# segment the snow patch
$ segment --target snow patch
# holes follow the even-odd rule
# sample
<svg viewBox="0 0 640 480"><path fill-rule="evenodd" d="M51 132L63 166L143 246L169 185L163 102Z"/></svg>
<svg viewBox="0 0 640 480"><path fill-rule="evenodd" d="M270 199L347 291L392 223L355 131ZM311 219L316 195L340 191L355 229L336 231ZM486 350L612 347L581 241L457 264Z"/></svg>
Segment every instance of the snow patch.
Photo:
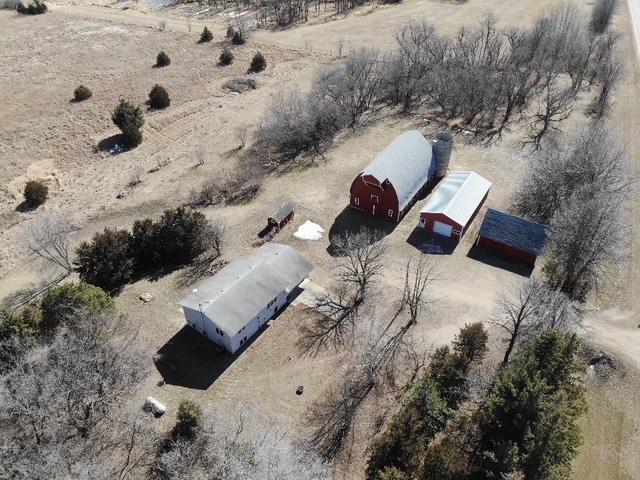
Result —
<svg viewBox="0 0 640 480"><path fill-rule="evenodd" d="M295 237L302 240L317 240L321 239L325 230L319 225L308 220L300 226L294 234Z"/></svg>

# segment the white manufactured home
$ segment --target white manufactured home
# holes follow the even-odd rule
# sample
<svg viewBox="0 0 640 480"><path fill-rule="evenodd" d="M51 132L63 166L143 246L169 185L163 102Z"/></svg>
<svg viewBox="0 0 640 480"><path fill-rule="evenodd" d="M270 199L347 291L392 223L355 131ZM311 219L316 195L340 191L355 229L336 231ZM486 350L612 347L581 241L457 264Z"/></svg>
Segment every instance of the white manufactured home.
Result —
<svg viewBox="0 0 640 480"><path fill-rule="evenodd" d="M250 255L236 258L210 279L202 283L189 295L180 301L188 325L228 351L234 353L252 337L269 320L289 302L292 293L308 276L313 269L312 264L290 246L273 243L266 243Z"/></svg>

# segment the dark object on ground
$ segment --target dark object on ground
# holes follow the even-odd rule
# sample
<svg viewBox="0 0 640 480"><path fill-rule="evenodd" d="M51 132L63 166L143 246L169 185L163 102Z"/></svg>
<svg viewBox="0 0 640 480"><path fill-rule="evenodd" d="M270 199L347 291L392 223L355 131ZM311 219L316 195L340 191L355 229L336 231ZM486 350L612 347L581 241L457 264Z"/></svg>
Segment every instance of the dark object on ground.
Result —
<svg viewBox="0 0 640 480"><path fill-rule="evenodd" d="M248 78L233 78L224 83L224 88L237 93L243 93L247 91L257 89L257 83L254 79Z"/></svg>
<svg viewBox="0 0 640 480"><path fill-rule="evenodd" d="M296 390L296 395L302 395L304 391L304 387L303 386L299 386Z"/></svg>
<svg viewBox="0 0 640 480"><path fill-rule="evenodd" d="M170 97L166 89L161 86L156 84L152 89L149 94L149 106L154 109L162 109L167 108L170 104Z"/></svg>
<svg viewBox="0 0 640 480"><path fill-rule="evenodd" d="M226 36L226 38L231 39L232 39L236 31L234 27L231 25L229 25L227 29Z"/></svg>
<svg viewBox="0 0 640 480"><path fill-rule="evenodd" d="M249 68L247 73L258 73L262 71L266 68L267 63L265 58L261 52L257 52L254 56L252 60Z"/></svg>
<svg viewBox="0 0 640 480"><path fill-rule="evenodd" d="M228 49L226 47L221 53L219 57L219 60L218 65L223 66L227 66L233 63L234 57L233 53Z"/></svg>
<svg viewBox="0 0 640 480"><path fill-rule="evenodd" d="M213 33L205 26L200 36L200 43L204 43L209 42L214 39L213 38Z"/></svg>
<svg viewBox="0 0 640 480"><path fill-rule="evenodd" d="M26 7L22 2L19 2L16 8L17 12L22 14L29 15L33 15L42 14L46 13L48 9L46 5L43 1L39 0L35 0Z"/></svg>
<svg viewBox="0 0 640 480"><path fill-rule="evenodd" d="M241 31L234 31L233 35L231 39L233 45L244 45L246 41L245 37Z"/></svg>
<svg viewBox="0 0 640 480"><path fill-rule="evenodd" d="M142 134L140 129L144 124L144 116L141 108L128 102L121 100L119 104L112 115L112 121L123 132L123 142L127 148L132 148L140 144L142 140Z"/></svg>
<svg viewBox="0 0 640 480"><path fill-rule="evenodd" d="M170 65L171 61L168 55L163 51L162 51L158 54L156 62L156 67L162 67Z"/></svg>
<svg viewBox="0 0 640 480"><path fill-rule="evenodd" d="M78 102L86 100L92 97L92 93L90 89L83 85L79 85L74 91L74 100Z"/></svg>
<svg viewBox="0 0 640 480"><path fill-rule="evenodd" d="M24 189L23 193L25 202L27 206L31 208L35 208L43 204L46 200L48 196L48 187L43 181L31 180L26 183Z"/></svg>

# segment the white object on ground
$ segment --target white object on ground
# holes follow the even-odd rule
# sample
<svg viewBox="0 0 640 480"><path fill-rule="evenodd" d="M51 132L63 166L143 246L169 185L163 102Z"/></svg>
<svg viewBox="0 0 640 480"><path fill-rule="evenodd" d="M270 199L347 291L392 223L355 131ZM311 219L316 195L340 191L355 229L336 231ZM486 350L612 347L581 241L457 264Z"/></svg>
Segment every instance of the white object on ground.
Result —
<svg viewBox="0 0 640 480"><path fill-rule="evenodd" d="M160 415L164 414L166 410L166 407L161 403L153 397L150 396L146 398L146 405L148 405L155 414Z"/></svg>
<svg viewBox="0 0 640 480"><path fill-rule="evenodd" d="M150 293L146 292L139 296L139 299L146 303L150 302L154 297Z"/></svg>
<svg viewBox="0 0 640 480"><path fill-rule="evenodd" d="M308 220L300 226L294 234L296 238L304 240L318 240L322 238L322 235L325 231L321 226Z"/></svg>

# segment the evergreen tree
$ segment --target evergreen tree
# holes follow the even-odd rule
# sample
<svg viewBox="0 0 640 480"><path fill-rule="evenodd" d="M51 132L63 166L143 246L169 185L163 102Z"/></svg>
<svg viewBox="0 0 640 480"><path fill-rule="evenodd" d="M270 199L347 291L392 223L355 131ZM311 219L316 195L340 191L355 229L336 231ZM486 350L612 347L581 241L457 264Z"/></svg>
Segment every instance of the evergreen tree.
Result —
<svg viewBox="0 0 640 480"><path fill-rule="evenodd" d="M521 472L527 480L543 480L567 478L570 474L571 464L581 440L577 420L586 410L583 386L580 379L581 369L576 359L579 343L574 334L552 332L542 336L518 354L509 368L498 375L494 388L486 400L484 408L478 415L479 445L478 467L483 478L497 478L515 471Z"/></svg>
<svg viewBox="0 0 640 480"><path fill-rule="evenodd" d="M209 42L214 39L213 38L213 33L205 26L200 36L200 43L204 43Z"/></svg>
<svg viewBox="0 0 640 480"><path fill-rule="evenodd" d="M266 68L267 63L265 58L261 52L257 52L252 59L250 66L247 73L258 73L262 71Z"/></svg>

